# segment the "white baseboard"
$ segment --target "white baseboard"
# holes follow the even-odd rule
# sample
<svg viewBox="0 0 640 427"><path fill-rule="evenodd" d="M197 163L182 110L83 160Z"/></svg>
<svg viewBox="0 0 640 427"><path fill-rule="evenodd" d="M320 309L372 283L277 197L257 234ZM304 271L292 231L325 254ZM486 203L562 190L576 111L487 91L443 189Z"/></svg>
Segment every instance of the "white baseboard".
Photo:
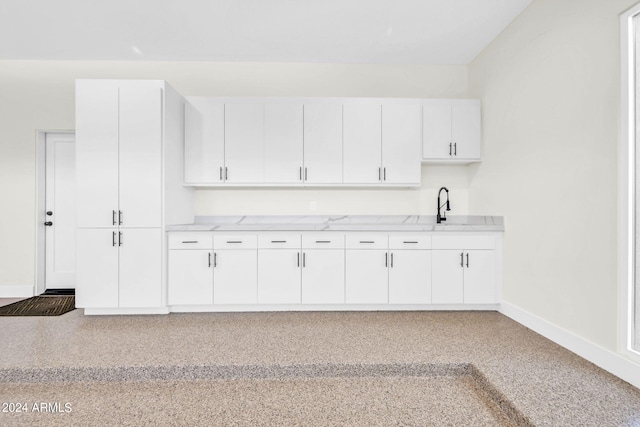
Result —
<svg viewBox="0 0 640 427"><path fill-rule="evenodd" d="M640 365L628 359L617 353L613 352L580 337L521 308L510 303L503 301L499 312L547 338L636 387L640 388Z"/></svg>
<svg viewBox="0 0 640 427"><path fill-rule="evenodd" d="M32 285L8 285L6 286L0 286L0 298L19 298L24 297L28 298L34 296L34 289Z"/></svg>

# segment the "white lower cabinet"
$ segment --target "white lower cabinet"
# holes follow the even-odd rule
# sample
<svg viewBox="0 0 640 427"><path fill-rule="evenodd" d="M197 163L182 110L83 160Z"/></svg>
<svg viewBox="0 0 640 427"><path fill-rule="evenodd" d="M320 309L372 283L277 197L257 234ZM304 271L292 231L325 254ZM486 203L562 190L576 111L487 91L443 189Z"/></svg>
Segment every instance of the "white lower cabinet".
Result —
<svg viewBox="0 0 640 427"><path fill-rule="evenodd" d="M213 251L208 249L179 249L181 250L169 250L169 276L168 305L208 305L213 304Z"/></svg>
<svg viewBox="0 0 640 427"><path fill-rule="evenodd" d="M239 304L262 305L363 305L494 304L499 302L497 291L497 236L465 236L442 233L409 233L403 232L381 233L354 232L345 234L334 232L273 233L269 232L227 234L209 233L172 233L169 238L169 305L235 305ZM92 280L92 295L77 294L87 304L95 300L97 304L109 299L125 304L140 304L144 288L155 295L155 290L151 289L135 270L133 260L151 265L153 260L145 258L141 245L136 245L133 238L129 253L120 248L121 256L117 257L118 248L107 245L106 250L92 253L101 261L91 272L79 271L79 280ZM97 240L111 239L111 230L86 230L78 236L79 242L85 239L95 246ZM110 265L120 263L120 276L113 277ZM79 257L89 257L88 252L79 251Z"/></svg>
<svg viewBox="0 0 640 427"><path fill-rule="evenodd" d="M343 304L345 301L345 253L344 249L312 249L303 251L302 288L302 304Z"/></svg>
<svg viewBox="0 0 640 427"><path fill-rule="evenodd" d="M388 302L388 254L386 250L370 249L347 249L346 254L346 292L345 299L347 304L384 304Z"/></svg>
<svg viewBox="0 0 640 427"><path fill-rule="evenodd" d="M446 238L438 236L433 238L432 267L432 303L437 304L490 304L499 302L496 293L496 261L495 238L488 236L469 237L455 236Z"/></svg>
<svg viewBox="0 0 640 427"><path fill-rule="evenodd" d="M395 250L390 251L389 270L389 304L426 304L431 303L431 251L427 250Z"/></svg>
<svg viewBox="0 0 640 427"><path fill-rule="evenodd" d="M302 255L300 249L260 249L258 253L258 304L299 304L301 301L301 261Z"/></svg>
<svg viewBox="0 0 640 427"><path fill-rule="evenodd" d="M77 230L77 289L78 306L85 308L156 308L162 306L162 251L161 232L159 228L136 229L112 229L82 228Z"/></svg>

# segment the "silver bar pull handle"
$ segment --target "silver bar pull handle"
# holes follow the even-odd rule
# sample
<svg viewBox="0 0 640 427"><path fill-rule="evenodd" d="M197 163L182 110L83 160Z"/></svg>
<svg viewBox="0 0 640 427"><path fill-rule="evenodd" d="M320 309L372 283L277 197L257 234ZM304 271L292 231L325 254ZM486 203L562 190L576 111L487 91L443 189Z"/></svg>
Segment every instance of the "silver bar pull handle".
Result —
<svg viewBox="0 0 640 427"><path fill-rule="evenodd" d="M122 237L122 232L118 232L119 237L118 240L118 246L122 246L123 242Z"/></svg>
<svg viewBox="0 0 640 427"><path fill-rule="evenodd" d="M182 241L182 243L190 244L194 244L199 242L197 241Z"/></svg>
<svg viewBox="0 0 640 427"><path fill-rule="evenodd" d="M360 241L360 243L367 244L372 244L376 242L372 241Z"/></svg>
<svg viewBox="0 0 640 427"><path fill-rule="evenodd" d="M305 167L304 170L304 181L307 181L308 177L307 171L307 167Z"/></svg>
<svg viewBox="0 0 640 427"><path fill-rule="evenodd" d="M300 267L300 254L298 251L297 256L297 267Z"/></svg>
<svg viewBox="0 0 640 427"><path fill-rule="evenodd" d="M112 210L112 225L116 225L116 210Z"/></svg>
<svg viewBox="0 0 640 427"><path fill-rule="evenodd" d="M217 253L214 252L214 263L213 265L215 269L217 266Z"/></svg>
<svg viewBox="0 0 640 427"><path fill-rule="evenodd" d="M383 170L383 180L386 181L386 167L384 167Z"/></svg>
<svg viewBox="0 0 640 427"><path fill-rule="evenodd" d="M299 167L299 180L302 181L302 167Z"/></svg>
<svg viewBox="0 0 640 427"><path fill-rule="evenodd" d="M228 241L225 243L232 244L240 244L244 242L240 241Z"/></svg>
<svg viewBox="0 0 640 427"><path fill-rule="evenodd" d="M116 233L114 230L112 233L112 246L116 247Z"/></svg>
<svg viewBox="0 0 640 427"><path fill-rule="evenodd" d="M208 266L210 269L212 265L211 260L211 252L208 252Z"/></svg>
<svg viewBox="0 0 640 427"><path fill-rule="evenodd" d="M394 257L393 253L391 253L390 258L390 267L393 268L393 257Z"/></svg>
<svg viewBox="0 0 640 427"><path fill-rule="evenodd" d="M457 156L457 143L454 143L454 156Z"/></svg>
<svg viewBox="0 0 640 427"><path fill-rule="evenodd" d="M381 169L379 166L378 171L378 180L381 181Z"/></svg>
<svg viewBox="0 0 640 427"><path fill-rule="evenodd" d="M419 242L417 241L403 241L404 244L416 244Z"/></svg>
<svg viewBox="0 0 640 427"><path fill-rule="evenodd" d="M331 241L327 240L316 240L315 243L331 243Z"/></svg>
<svg viewBox="0 0 640 427"><path fill-rule="evenodd" d="M272 240L271 243L285 243L288 241L284 240Z"/></svg>
<svg viewBox="0 0 640 427"><path fill-rule="evenodd" d="M223 168L225 169L225 181L228 181L229 177L228 179L228 169L227 167Z"/></svg>
<svg viewBox="0 0 640 427"><path fill-rule="evenodd" d="M303 252L302 257L302 262L303 260L302 265L304 269L306 266L306 253Z"/></svg>
<svg viewBox="0 0 640 427"><path fill-rule="evenodd" d="M220 181L223 181L223 169L220 165L219 171L219 175Z"/></svg>
<svg viewBox="0 0 640 427"><path fill-rule="evenodd" d="M466 256L466 267L469 268L469 253L467 253Z"/></svg>
<svg viewBox="0 0 640 427"><path fill-rule="evenodd" d="M449 146L449 156L453 155L452 154L452 143L450 143Z"/></svg>
<svg viewBox="0 0 640 427"><path fill-rule="evenodd" d="M121 210L119 210L118 213L118 221L119 225L122 225L123 223L123 214Z"/></svg>
<svg viewBox="0 0 640 427"><path fill-rule="evenodd" d="M464 267L464 254L462 251L460 254L461 261L460 262L460 266L463 267Z"/></svg>
<svg viewBox="0 0 640 427"><path fill-rule="evenodd" d="M388 253L385 253L385 267L388 267Z"/></svg>

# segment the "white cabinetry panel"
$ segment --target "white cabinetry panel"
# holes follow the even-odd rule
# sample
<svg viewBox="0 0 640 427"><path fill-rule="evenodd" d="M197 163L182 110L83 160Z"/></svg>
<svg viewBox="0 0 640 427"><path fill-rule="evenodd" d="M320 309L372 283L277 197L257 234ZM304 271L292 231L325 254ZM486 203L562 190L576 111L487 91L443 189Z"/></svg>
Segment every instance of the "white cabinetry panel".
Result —
<svg viewBox="0 0 640 427"><path fill-rule="evenodd" d="M346 303L351 304L383 304L388 302L388 254L386 250L354 250L346 250Z"/></svg>
<svg viewBox="0 0 640 427"><path fill-rule="evenodd" d="M389 184L419 184L421 180L421 135L422 129L421 106L417 104L390 104L382 105L382 182Z"/></svg>
<svg viewBox="0 0 640 427"><path fill-rule="evenodd" d="M115 226L113 212L118 210L118 89L111 87L98 87L79 80L76 90L76 172L77 198L77 227L111 227Z"/></svg>
<svg viewBox="0 0 640 427"><path fill-rule="evenodd" d="M226 181L230 183L262 183L264 179L264 108L262 104L239 103L226 103L225 108L225 153Z"/></svg>
<svg viewBox="0 0 640 427"><path fill-rule="evenodd" d="M186 184L212 184L224 182L224 147L225 143L224 120L224 103L213 98L201 97L191 97L185 107L185 122L184 179Z"/></svg>
<svg viewBox="0 0 640 427"><path fill-rule="evenodd" d="M214 304L253 304L257 303L257 249L221 250L216 249L214 259L215 264L214 271Z"/></svg>
<svg viewBox="0 0 640 427"><path fill-rule="evenodd" d="M162 303L162 242L160 229L125 229L121 231L119 253L119 307L160 307Z"/></svg>
<svg viewBox="0 0 640 427"><path fill-rule="evenodd" d="M258 304L299 304L301 301L301 259L302 255L300 250L290 249L261 249L258 253Z"/></svg>
<svg viewBox="0 0 640 427"><path fill-rule="evenodd" d="M451 104L447 102L440 102L438 103L426 103L423 107L423 157L426 159L450 159L452 155L452 142L451 127L452 123L451 112Z"/></svg>
<svg viewBox="0 0 640 427"><path fill-rule="evenodd" d="M158 88L134 88L129 87L120 89L119 155L119 190L120 208L122 212L121 223L122 227L159 227L161 223L161 184L162 134L162 90Z"/></svg>
<svg viewBox="0 0 640 427"><path fill-rule="evenodd" d="M117 307L118 303L118 238L116 229L98 228L79 228L76 232L76 306L84 308Z"/></svg>
<svg viewBox="0 0 640 427"><path fill-rule="evenodd" d="M343 124L342 119L342 105L337 103L330 103L326 104L304 104L304 181L311 184L337 184L342 183L342 150L343 146L342 141Z"/></svg>
<svg viewBox="0 0 640 427"><path fill-rule="evenodd" d="M302 304L341 304L345 302L345 253L343 249L324 249L312 250L303 251L302 286Z"/></svg>
<svg viewBox="0 0 640 427"><path fill-rule="evenodd" d="M344 183L351 184L368 184L381 182L381 103L364 103L345 103L343 107L344 128L343 135L343 150L344 156L343 171Z"/></svg>
<svg viewBox="0 0 640 427"><path fill-rule="evenodd" d="M213 252L209 250L196 249L169 250L168 301L168 305L186 305L213 304Z"/></svg>
<svg viewBox="0 0 640 427"><path fill-rule="evenodd" d="M431 303L431 252L427 250L398 250L390 252L389 267L389 304L427 304Z"/></svg>
<svg viewBox="0 0 640 427"><path fill-rule="evenodd" d="M303 176L303 104L286 104L264 104L264 183L302 183Z"/></svg>
<svg viewBox="0 0 640 427"><path fill-rule="evenodd" d="M452 140L457 149L456 157L462 159L480 159L481 155L481 118L479 102L465 101L457 101L452 106Z"/></svg>
<svg viewBox="0 0 640 427"><path fill-rule="evenodd" d="M481 109L479 100L432 100L424 103L423 108L423 160L444 160L462 162L480 161L481 155Z"/></svg>
<svg viewBox="0 0 640 427"><path fill-rule="evenodd" d="M496 278L495 272L496 268L495 251L491 250L471 250L465 252L464 285L464 304L474 304L493 303L497 302L496 292L495 288Z"/></svg>
<svg viewBox="0 0 640 427"><path fill-rule="evenodd" d="M432 303L437 304L456 304L463 303L463 257L464 255L462 250L432 250Z"/></svg>

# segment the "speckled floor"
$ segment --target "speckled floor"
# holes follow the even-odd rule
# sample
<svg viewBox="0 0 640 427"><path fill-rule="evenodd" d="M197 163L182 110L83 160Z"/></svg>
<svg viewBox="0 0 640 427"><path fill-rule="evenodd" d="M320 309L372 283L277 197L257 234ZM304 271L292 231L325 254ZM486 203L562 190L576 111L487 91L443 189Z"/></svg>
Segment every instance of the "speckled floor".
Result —
<svg viewBox="0 0 640 427"><path fill-rule="evenodd" d="M29 406L39 402L71 403L72 413L0 414L0 425L59 424L122 424L315 425L500 425L505 424L479 389L491 389L532 424L542 426L603 426L640 425L640 391L504 316L494 312L326 312L173 314L164 316L126 316L84 317L80 309L56 318L0 318L0 374L2 402L25 401ZM439 369L452 366L466 366L478 375L438 375ZM377 372L392 369L382 376ZM418 376L412 369L422 370Z"/></svg>

